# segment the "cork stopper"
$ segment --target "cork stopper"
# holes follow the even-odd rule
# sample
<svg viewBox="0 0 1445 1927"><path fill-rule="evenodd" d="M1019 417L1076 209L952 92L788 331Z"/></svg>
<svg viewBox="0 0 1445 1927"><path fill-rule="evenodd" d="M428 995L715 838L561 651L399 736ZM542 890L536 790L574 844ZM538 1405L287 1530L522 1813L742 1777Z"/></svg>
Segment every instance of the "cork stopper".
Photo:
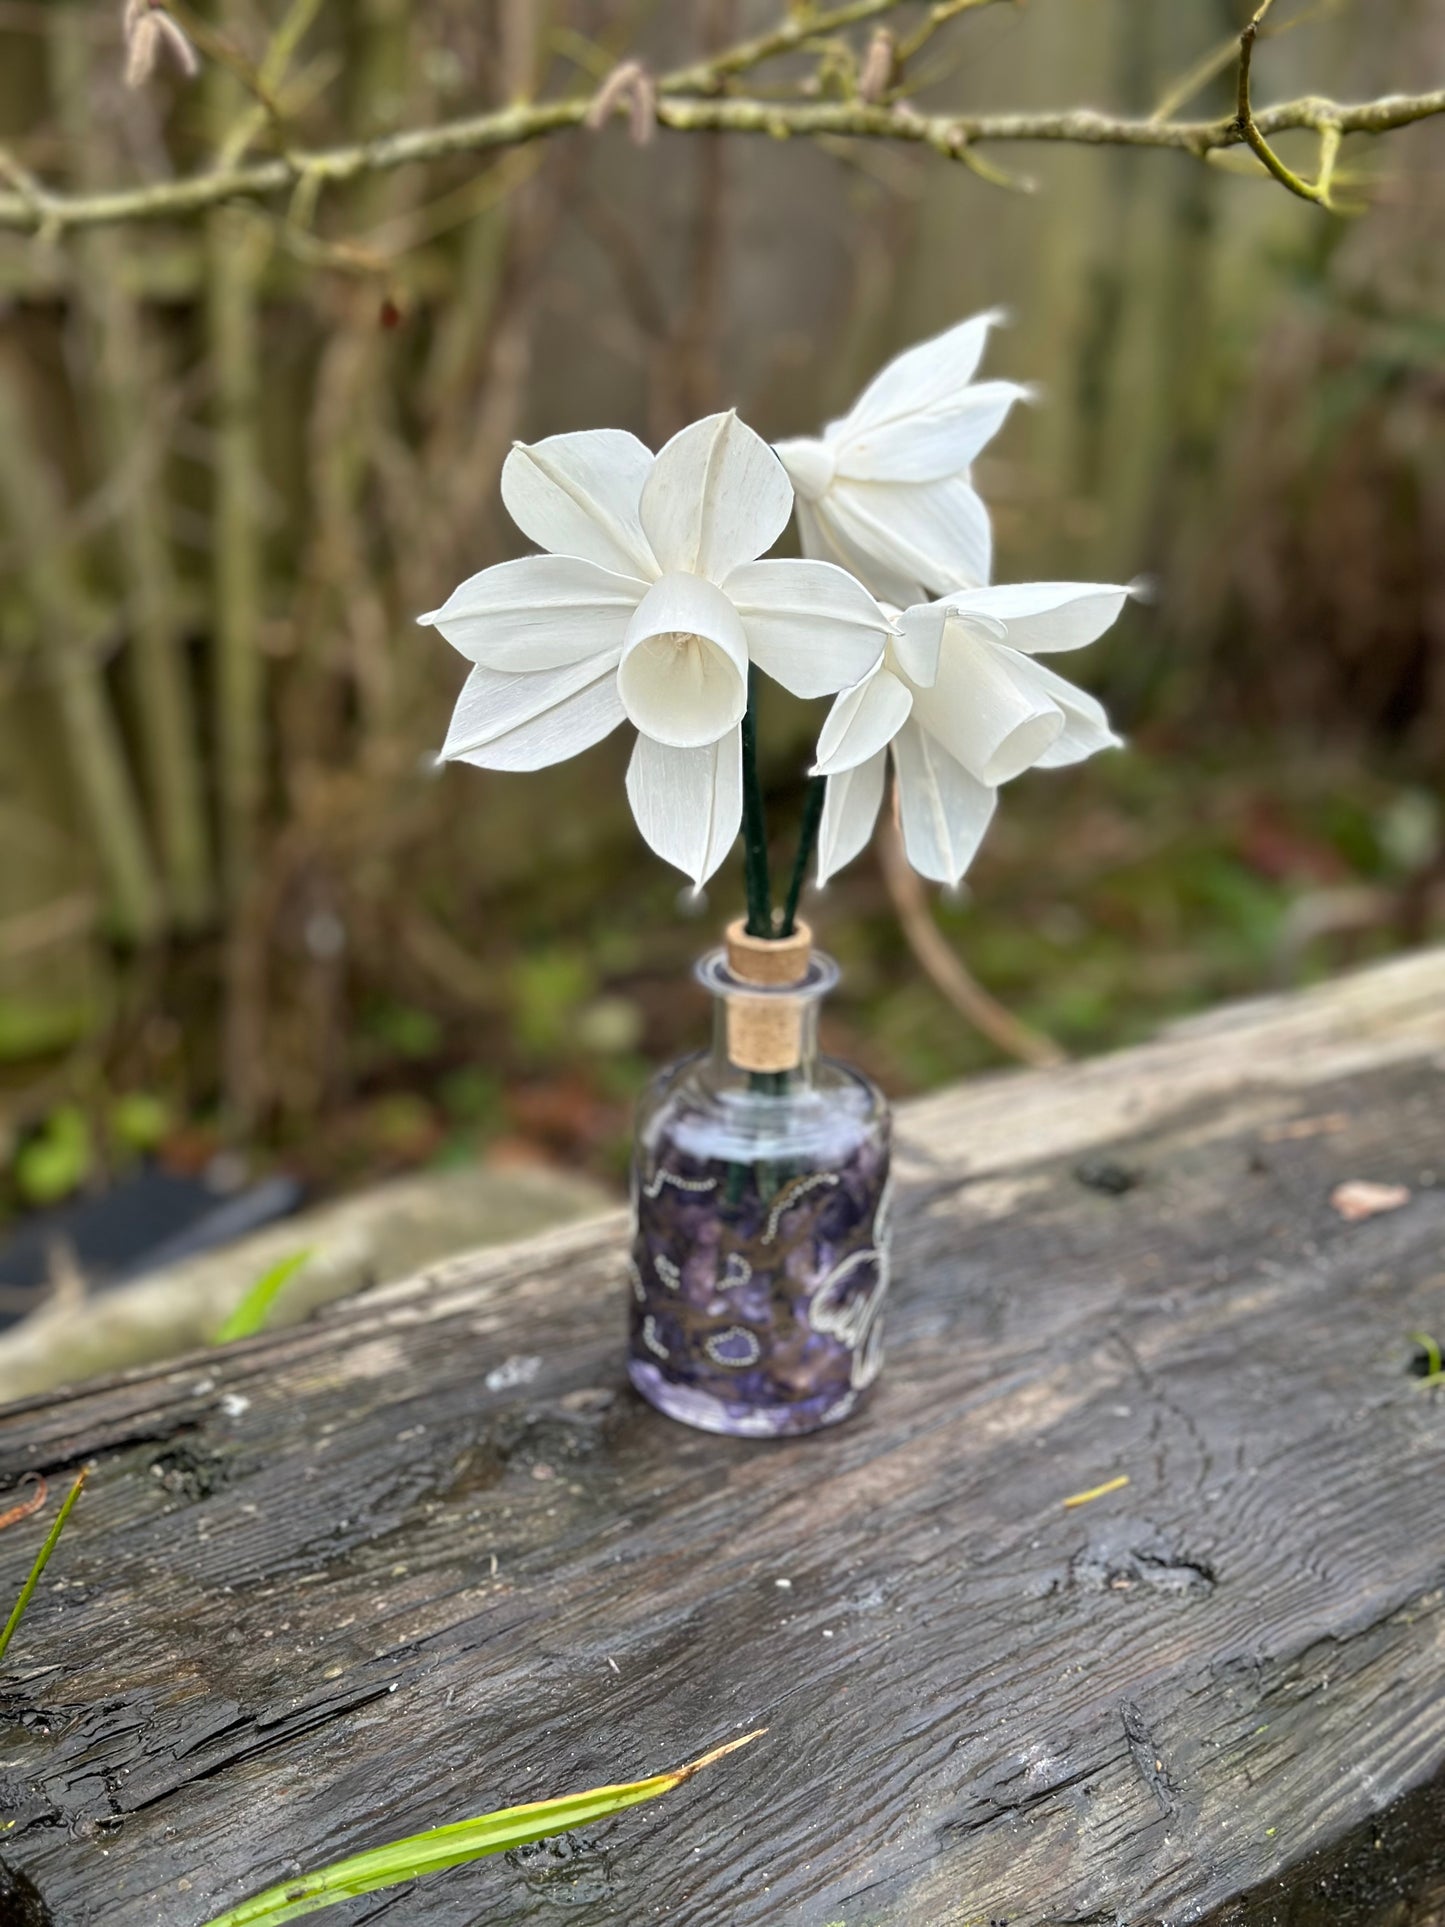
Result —
<svg viewBox="0 0 1445 1927"><path fill-rule="evenodd" d="M803 1011L801 999L772 995L753 998L734 993L727 999L727 1032L729 1061L741 1069L758 1072L778 1072L793 1069L801 1062ZM812 952L812 929L798 921L791 936L767 940L748 934L743 918L727 926L725 941L729 970L734 978L776 992L801 983L807 978Z"/></svg>

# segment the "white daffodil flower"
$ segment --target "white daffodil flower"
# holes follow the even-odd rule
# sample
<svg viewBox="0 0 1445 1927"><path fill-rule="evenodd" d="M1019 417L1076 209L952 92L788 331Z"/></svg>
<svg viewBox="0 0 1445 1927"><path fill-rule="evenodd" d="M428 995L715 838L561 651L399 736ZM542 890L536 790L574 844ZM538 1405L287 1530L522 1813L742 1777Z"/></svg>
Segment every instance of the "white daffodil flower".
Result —
<svg viewBox="0 0 1445 1927"><path fill-rule="evenodd" d="M824 882L860 852L870 838L884 792L888 753L893 757L904 844L912 867L931 880L954 884L964 875L992 818L999 786L1031 767L1062 767L1120 742L1098 701L1034 659L1040 654L1080 648L1111 627L1132 591L1119 585L1039 583L967 590L905 611L882 659L857 685L839 694L821 732L815 771L828 779L819 839L819 883Z"/></svg>
<svg viewBox="0 0 1445 1927"><path fill-rule="evenodd" d="M845 417L829 425L821 438L780 442L775 448L795 486L800 539L806 555L840 563L886 601L903 608L958 588L988 583L991 571L991 531L986 508L970 482L971 464L1028 389L1007 381L972 382L990 329L1002 316L988 312L902 353L875 377Z"/></svg>
<svg viewBox="0 0 1445 1927"><path fill-rule="evenodd" d="M785 471L765 442L729 411L684 428L655 456L630 433L608 430L564 434L510 451L501 478L503 500L517 526L546 553L496 565L461 583L441 609L422 617L474 664L457 702L441 757L506 770L538 769L589 748L628 718L639 731L626 790L641 832L653 850L701 884L716 870L737 836L742 810L741 736L750 661L800 697L832 694L860 678L878 661L891 624L867 589L841 568L816 560L760 559L789 521L794 495Z"/></svg>

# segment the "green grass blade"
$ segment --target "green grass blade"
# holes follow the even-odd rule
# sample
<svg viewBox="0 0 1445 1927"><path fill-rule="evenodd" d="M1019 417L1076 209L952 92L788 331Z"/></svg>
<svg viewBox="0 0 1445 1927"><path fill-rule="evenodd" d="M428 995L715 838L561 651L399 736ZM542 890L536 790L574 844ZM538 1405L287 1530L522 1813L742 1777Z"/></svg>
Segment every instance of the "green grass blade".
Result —
<svg viewBox="0 0 1445 1927"><path fill-rule="evenodd" d="M273 1927L323 1908L586 1825L671 1791L706 1766L750 1743L767 1729L759 1729L715 1749L683 1767L636 1782L596 1788L577 1794L516 1806L416 1834L275 1886L206 1923L206 1927Z"/></svg>
<svg viewBox="0 0 1445 1927"><path fill-rule="evenodd" d="M0 1636L0 1659L2 1659L25 1612L36 1587L88 1477L88 1468L82 1468L60 1509L32 1567Z"/></svg>
<svg viewBox="0 0 1445 1927"><path fill-rule="evenodd" d="M313 1248L306 1248L282 1259L252 1284L216 1334L213 1343L222 1344L254 1335L264 1329L276 1299L289 1281L300 1271L313 1255Z"/></svg>
<svg viewBox="0 0 1445 1927"><path fill-rule="evenodd" d="M1440 1382L1445 1373L1442 1349L1438 1341L1430 1334L1419 1331L1409 1334L1410 1341L1420 1348L1424 1354L1425 1371L1421 1376L1421 1382L1431 1384Z"/></svg>

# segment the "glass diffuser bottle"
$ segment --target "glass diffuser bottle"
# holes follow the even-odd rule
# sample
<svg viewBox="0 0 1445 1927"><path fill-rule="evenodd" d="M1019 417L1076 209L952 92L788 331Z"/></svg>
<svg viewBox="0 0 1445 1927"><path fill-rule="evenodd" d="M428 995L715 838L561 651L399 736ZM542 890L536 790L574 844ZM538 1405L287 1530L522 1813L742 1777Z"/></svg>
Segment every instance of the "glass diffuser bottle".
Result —
<svg viewBox="0 0 1445 1927"><path fill-rule="evenodd" d="M643 1396L668 1415L702 1429L754 1438L804 1433L845 1419L882 1366L882 1303L887 1289L889 1122L886 1100L861 1072L817 1053L818 1010L839 972L800 922L787 938L756 939L740 920L698 965L698 978L714 998L714 1046L661 1072L642 1101L635 1142L630 1377Z"/></svg>

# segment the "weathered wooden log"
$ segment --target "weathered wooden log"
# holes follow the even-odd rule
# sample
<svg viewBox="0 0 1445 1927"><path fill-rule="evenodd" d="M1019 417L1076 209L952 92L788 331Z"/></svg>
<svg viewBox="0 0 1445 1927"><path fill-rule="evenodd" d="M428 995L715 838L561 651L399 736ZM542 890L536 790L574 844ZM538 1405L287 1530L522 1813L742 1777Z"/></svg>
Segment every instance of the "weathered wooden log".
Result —
<svg viewBox="0 0 1445 1927"><path fill-rule="evenodd" d="M949 1923L1427 1927L1445 1914L1445 1393L1414 1376L1413 1331L1445 1332L1445 953L1431 952L1304 995L1237 1009L1112 1060L979 1082L904 1109L890 1364L868 1408L830 1435L765 1446L689 1433L643 1407L622 1380L624 1241L620 1217L449 1265L280 1334L10 1411L0 1418L0 1466L12 1476L97 1462L93 1481L5 1663L0 1919L77 1927L188 1927L288 1872L488 1807L645 1773L759 1724L769 1735L681 1793L574 1838L437 1877L330 1918L422 1922ZM1350 1179L1407 1188L1409 1200L1353 1220L1331 1198ZM18 1586L42 1522L0 1536L0 1584Z"/></svg>

